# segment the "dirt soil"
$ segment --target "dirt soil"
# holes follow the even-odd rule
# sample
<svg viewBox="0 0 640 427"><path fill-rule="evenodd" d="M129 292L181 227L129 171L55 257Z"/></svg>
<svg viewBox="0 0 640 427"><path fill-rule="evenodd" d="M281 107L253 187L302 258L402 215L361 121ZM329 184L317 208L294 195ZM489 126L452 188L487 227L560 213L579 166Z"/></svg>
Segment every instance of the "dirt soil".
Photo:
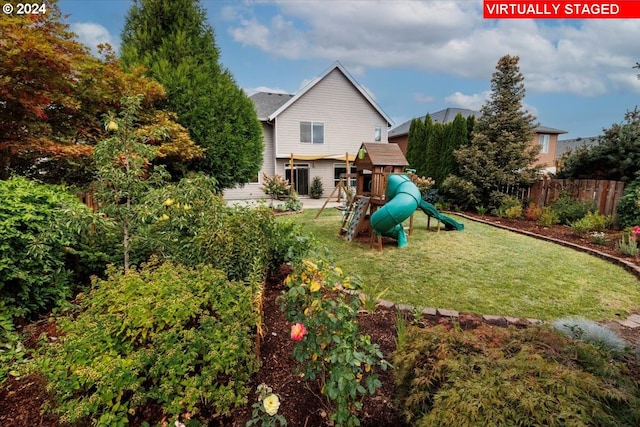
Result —
<svg viewBox="0 0 640 427"><path fill-rule="evenodd" d="M293 344L289 336L290 326L276 304L275 299L283 289L282 281L290 271L284 266L281 271L269 280L265 291L264 310L264 337L260 348L262 367L252 380L250 398L254 397L255 387L262 382L270 386L282 398L279 413L285 417L290 427L318 427L328 425L328 415L331 409L324 406L317 383L308 384L295 374L295 363L291 356ZM10 378L0 386L0 425L16 427L61 426L56 416L41 413L42 406L51 396L45 391L45 380L35 374L24 378ZM375 394L364 399L362 412L358 415L364 427L406 426L394 405L395 385L392 371L381 372L382 387ZM481 217L483 221L496 222L511 227L564 240L620 257L615 245L620 235L615 232L607 232L608 246L597 245L572 233L568 227L561 226L543 227L535 222L523 220L512 221L491 217ZM390 358L395 348L396 323L397 315L394 311L386 310L379 307L374 314L362 313L358 318L361 332L372 336L372 341L378 344L386 357ZM39 337L45 331L50 339L57 339L58 333L55 324L43 320L26 326L23 331L27 334L25 345L30 348L35 348ZM235 410L229 417L209 421L209 426L244 426L251 416L251 403L245 407ZM640 341L640 331L623 327L614 322L609 323L621 335L634 345ZM139 412L153 425L164 420L158 408L151 405ZM472 314L462 314L459 320L461 327L474 327L484 320L478 315ZM423 319L425 324L446 323L448 319L431 317ZM139 426L143 421L141 417L132 421L132 426ZM640 260L629 257L625 259L639 266Z"/></svg>

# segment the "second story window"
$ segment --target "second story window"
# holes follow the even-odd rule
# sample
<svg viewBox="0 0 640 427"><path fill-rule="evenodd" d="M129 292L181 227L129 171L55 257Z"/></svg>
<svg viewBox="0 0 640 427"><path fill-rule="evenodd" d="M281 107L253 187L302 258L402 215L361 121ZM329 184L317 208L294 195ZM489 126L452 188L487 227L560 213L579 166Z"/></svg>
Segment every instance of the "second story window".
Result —
<svg viewBox="0 0 640 427"><path fill-rule="evenodd" d="M314 122L306 122L302 121L304 122L300 122L300 142L306 143L323 144L324 142L324 123Z"/></svg>
<svg viewBox="0 0 640 427"><path fill-rule="evenodd" d="M540 153L548 153L549 151L549 144L550 136L547 134L539 134L539 143L541 147Z"/></svg>

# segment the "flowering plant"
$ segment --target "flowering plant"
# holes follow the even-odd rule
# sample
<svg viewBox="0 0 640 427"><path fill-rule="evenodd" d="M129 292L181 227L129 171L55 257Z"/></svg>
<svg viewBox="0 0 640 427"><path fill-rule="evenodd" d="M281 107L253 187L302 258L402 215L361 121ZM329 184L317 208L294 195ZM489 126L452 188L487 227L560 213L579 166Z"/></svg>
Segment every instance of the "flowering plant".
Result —
<svg viewBox="0 0 640 427"><path fill-rule="evenodd" d="M287 421L282 415L278 414L278 411L280 404L279 396L273 392L272 388L263 383L257 387L256 392L258 396L257 402L252 405L253 410L252 415L252 419L246 423L246 427L248 427L260 423L260 426L265 427L274 427L278 424L281 426L287 426Z"/></svg>
<svg viewBox="0 0 640 427"><path fill-rule="evenodd" d="M627 231L623 232L621 239L618 245L619 249L624 255L635 256L640 255L640 248L639 244L640 238L640 226L635 225L631 230L627 229Z"/></svg>
<svg viewBox="0 0 640 427"><path fill-rule="evenodd" d="M287 288L280 297L281 309L285 313L289 321L294 323L291 336L296 343L292 354L298 363L298 370L306 381L320 378L321 392L335 409L330 419L335 425L348 426L361 425L355 413L362 408L361 396L374 393L381 385L378 376L372 369L377 366L385 371L388 365L377 345L372 343L368 335L359 334L356 316L361 306L361 300L354 291L356 287L353 279L344 276L341 269L323 261L316 263L306 260L284 281ZM301 333L303 327L307 334Z"/></svg>

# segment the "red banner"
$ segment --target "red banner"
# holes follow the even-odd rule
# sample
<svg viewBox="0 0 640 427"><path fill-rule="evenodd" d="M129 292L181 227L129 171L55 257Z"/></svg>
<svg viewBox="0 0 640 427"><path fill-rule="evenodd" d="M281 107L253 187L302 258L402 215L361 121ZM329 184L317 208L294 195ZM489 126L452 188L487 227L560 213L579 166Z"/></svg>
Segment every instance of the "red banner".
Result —
<svg viewBox="0 0 640 427"><path fill-rule="evenodd" d="M530 1L514 0L510 1L492 0L483 0L483 15L485 19L619 19L640 18L640 0L608 1L549 1L545 0L539 1Z"/></svg>

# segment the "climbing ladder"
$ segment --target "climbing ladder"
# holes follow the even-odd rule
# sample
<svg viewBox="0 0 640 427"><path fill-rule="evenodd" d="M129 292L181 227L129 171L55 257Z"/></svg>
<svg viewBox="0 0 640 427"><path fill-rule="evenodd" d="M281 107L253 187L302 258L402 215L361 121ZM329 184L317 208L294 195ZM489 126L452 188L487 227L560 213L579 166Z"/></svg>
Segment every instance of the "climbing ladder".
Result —
<svg viewBox="0 0 640 427"><path fill-rule="evenodd" d="M340 232L341 235L345 235L346 240L349 241L353 240L364 227L365 223L366 214L369 208L370 198L362 196L356 196L350 204L349 207L344 216Z"/></svg>

